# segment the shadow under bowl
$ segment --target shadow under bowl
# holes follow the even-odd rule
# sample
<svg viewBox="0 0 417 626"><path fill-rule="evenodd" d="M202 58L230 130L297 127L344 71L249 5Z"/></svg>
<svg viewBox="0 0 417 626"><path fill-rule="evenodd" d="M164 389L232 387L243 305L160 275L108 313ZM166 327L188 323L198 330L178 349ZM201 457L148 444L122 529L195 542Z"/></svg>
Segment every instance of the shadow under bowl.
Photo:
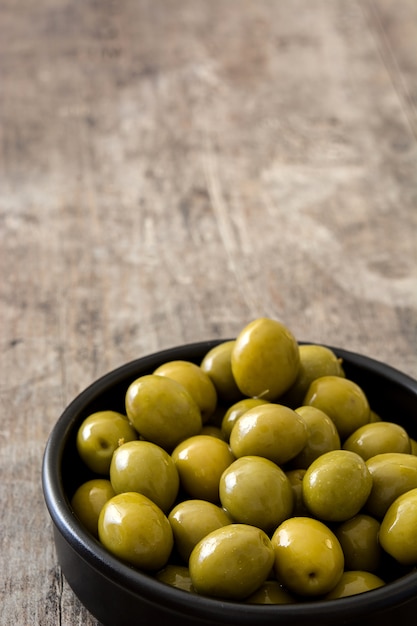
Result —
<svg viewBox="0 0 417 626"><path fill-rule="evenodd" d="M167 361L179 359L192 361L199 364L206 353L223 339L190 344L165 350L128 363L103 376L83 391L64 411L51 432L44 454L42 472L42 482L45 500L53 525L54 540L59 564L66 579L76 595L93 616L106 626L128 626L140 624L154 624L174 626L217 626L221 625L262 626L290 625L294 626L354 624L358 626L409 626L417 613L417 572L392 569L387 575L391 581L381 588L362 594L331 601L309 601L284 605L252 605L209 598L186 592L160 582L150 575L141 572L115 558L82 526L71 509L70 500L76 488L91 477L78 456L75 443L77 431L83 419L93 412L101 410L113 410L125 413L124 400L127 388L132 381L142 375L152 373L155 368ZM346 375L363 388L373 409L385 420L399 423L406 428L411 437L417 438L417 381L385 364L355 353L329 346L342 359Z"/></svg>

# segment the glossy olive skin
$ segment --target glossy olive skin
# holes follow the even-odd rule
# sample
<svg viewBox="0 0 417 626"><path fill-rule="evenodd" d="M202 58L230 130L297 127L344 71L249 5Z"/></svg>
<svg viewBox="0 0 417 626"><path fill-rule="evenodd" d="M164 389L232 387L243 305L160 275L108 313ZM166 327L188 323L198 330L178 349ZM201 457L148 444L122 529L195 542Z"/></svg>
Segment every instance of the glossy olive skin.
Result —
<svg viewBox="0 0 417 626"><path fill-rule="evenodd" d="M287 604L295 602L294 597L285 589L282 586L277 580L266 580L260 587L260 588L247 598L246 603L251 604Z"/></svg>
<svg viewBox="0 0 417 626"><path fill-rule="evenodd" d="M98 537L98 521L101 510L106 502L115 495L111 482L107 479L99 478L87 481L78 487L71 500L71 505L76 515L84 526L90 532L96 537Z"/></svg>
<svg viewBox="0 0 417 626"><path fill-rule="evenodd" d="M385 582L378 576L368 571L345 571L342 576L339 582L331 592L325 596L324 600L331 600L360 594L384 586Z"/></svg>
<svg viewBox="0 0 417 626"><path fill-rule="evenodd" d="M283 470L270 460L255 456L246 456L236 460L225 470L220 479L219 490L221 504L234 521L259 527L266 532L271 532L282 521L292 515L293 505L293 495L291 486L288 479Z"/></svg>
<svg viewBox="0 0 417 626"><path fill-rule="evenodd" d="M157 580L174 587L191 593L194 591L188 567L183 565L168 564L156 574Z"/></svg>
<svg viewBox="0 0 417 626"><path fill-rule="evenodd" d="M207 422L214 412L217 405L217 391L211 379L206 372L202 370L199 366L191 362L182 360L175 360L163 364L156 369L153 373L161 376L166 376L176 381L184 386L189 392L197 404L200 410L203 423Z"/></svg>
<svg viewBox="0 0 417 626"><path fill-rule="evenodd" d="M100 411L90 415L84 419L77 433L76 444L78 452L84 462L93 472L104 476L108 474L113 453L120 443L135 440L138 436L137 432L129 422L126 416L114 411Z"/></svg>
<svg viewBox="0 0 417 626"><path fill-rule="evenodd" d="M391 505L388 509L381 523L379 538L382 548L395 559L400 563L404 565L417 565L417 543L416 539L417 519L417 487L399 496Z"/></svg>
<svg viewBox="0 0 417 626"><path fill-rule="evenodd" d="M233 427L230 436L230 446L233 453L237 458L244 456L253 455L266 458L279 465L284 464L298 454L307 443L307 427L302 417L289 407L273 403L268 403L248 410L239 418Z"/></svg>
<svg viewBox="0 0 417 626"><path fill-rule="evenodd" d="M372 515L378 518L382 518L389 507L397 497L408 491L417 487L417 457L411 454L395 453L383 453L370 458L366 463L372 477L372 488L368 499L366 503L366 510Z"/></svg>
<svg viewBox="0 0 417 626"><path fill-rule="evenodd" d="M134 492L129 492L118 494L106 502L100 513L98 528L100 541L109 551L122 560L146 571L158 570L166 565L173 547L173 536L170 524L167 518L159 507L145 496Z"/></svg>
<svg viewBox="0 0 417 626"><path fill-rule="evenodd" d="M323 411L312 406L302 406L294 410L300 415L306 424L307 432L307 438L306 443L300 452L292 460L292 465L297 468L308 468L313 461L324 453L341 448L341 441L337 430L333 422Z"/></svg>
<svg viewBox="0 0 417 626"><path fill-rule="evenodd" d="M207 353L200 364L201 369L210 377L216 389L218 397L223 403L228 404L234 403L241 399L242 394L237 385L233 375L231 364L231 356L233 348L235 344L235 340L229 340L221 343L210 350Z"/></svg>
<svg viewBox="0 0 417 626"><path fill-rule="evenodd" d="M337 376L325 376L317 379L312 382L303 401L303 405L311 405L320 409L330 417L335 424L342 442L358 428L369 422L370 416L370 407L366 396L362 389L353 381L349 379Z"/></svg>
<svg viewBox="0 0 417 626"><path fill-rule="evenodd" d="M345 570L356 570L372 572L376 572L380 566L382 555L382 550L378 540L380 525L379 521L368 515L361 513L346 521L339 525L334 532L342 547L345 558Z"/></svg>
<svg viewBox="0 0 417 626"><path fill-rule="evenodd" d="M221 422L221 427L225 440L229 440L233 428L238 419L246 412L250 409L267 403L267 400L255 398L245 398L236 402L228 408Z"/></svg>
<svg viewBox="0 0 417 626"><path fill-rule="evenodd" d="M202 421L200 409L188 390L178 382L165 376L151 374L139 377L129 385L126 393L125 402L127 415L137 431L143 438L160 446L170 452L181 441L200 432L202 427Z"/></svg>
<svg viewBox="0 0 417 626"><path fill-rule="evenodd" d="M115 493L132 492L142 493L154 502L166 513L171 507L177 496L179 488L179 476L173 459L163 448L151 442L143 441L132 441L124 444L115 450L110 467L110 480Z"/></svg>
<svg viewBox="0 0 417 626"><path fill-rule="evenodd" d="M271 570L274 559L274 554L270 539L262 530L253 526L244 524L232 524L215 530L201 540L192 551L189 561L189 566L192 583L194 588L198 593L209 596L233 600L244 600L257 590L266 580Z"/></svg>
<svg viewBox="0 0 417 626"><path fill-rule="evenodd" d="M299 372L295 381L288 391L285 394L282 402L294 408L301 406L310 385L314 380L323 376L331 375L345 377L341 360L336 355L331 349L321 345L311 344L303 344L299 346L300 363Z"/></svg>
<svg viewBox="0 0 417 626"><path fill-rule="evenodd" d="M172 457L179 475L181 485L188 495L194 498L206 500L215 503L219 502L219 481L223 472L235 459L229 446L224 440L207 435L196 435L181 442L172 452Z"/></svg>
<svg viewBox="0 0 417 626"><path fill-rule="evenodd" d="M274 549L276 578L291 592L301 596L313 597L322 595L331 591L339 581L344 571L344 555L339 542L333 532L323 523L318 520L306 517L293 517L284 521L276 530L272 536L271 542Z"/></svg>
<svg viewBox="0 0 417 626"><path fill-rule="evenodd" d="M322 520L335 522L347 520L357 514L366 503L372 487L372 478L364 460L355 453L343 450L335 450L324 454L314 461L306 471L303 480L303 500L312 515Z"/></svg>
<svg viewBox="0 0 417 626"><path fill-rule="evenodd" d="M365 460L382 453L411 453L411 443L408 435L405 429L401 426L395 423L383 421L366 424L355 431L347 438L343 444L343 449L350 450L357 453Z"/></svg>
<svg viewBox="0 0 417 626"><path fill-rule="evenodd" d="M296 339L287 327L276 320L265 318L258 318L243 328L236 338L231 358L232 370L236 383L243 394L250 397L259 397L269 400L275 400L286 391L294 382L298 374L300 362L299 349Z"/></svg>
<svg viewBox="0 0 417 626"><path fill-rule="evenodd" d="M220 507L206 500L200 500L192 499L180 502L169 513L168 518L173 531L175 546L179 554L185 563L188 563L189 556L197 543L212 531L232 523L232 521L228 514Z"/></svg>

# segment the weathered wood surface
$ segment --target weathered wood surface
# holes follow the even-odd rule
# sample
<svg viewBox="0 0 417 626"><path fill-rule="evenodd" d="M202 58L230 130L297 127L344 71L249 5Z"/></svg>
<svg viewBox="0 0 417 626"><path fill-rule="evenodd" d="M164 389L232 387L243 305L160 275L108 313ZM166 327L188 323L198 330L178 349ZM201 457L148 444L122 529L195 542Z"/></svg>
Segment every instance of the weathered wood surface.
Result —
<svg viewBox="0 0 417 626"><path fill-rule="evenodd" d="M64 406L94 378L129 360L168 346L209 338L233 336L246 322L263 314L284 320L298 337L360 351L417 377L417 171L417 5L415 0L295 0L291 2L196 0L91 0L70 2L66 0L0 0L0 182L1 336L0 521L1 527L0 616L1 624L96 625L71 592L57 567L49 521L41 493L40 466L46 438Z"/></svg>

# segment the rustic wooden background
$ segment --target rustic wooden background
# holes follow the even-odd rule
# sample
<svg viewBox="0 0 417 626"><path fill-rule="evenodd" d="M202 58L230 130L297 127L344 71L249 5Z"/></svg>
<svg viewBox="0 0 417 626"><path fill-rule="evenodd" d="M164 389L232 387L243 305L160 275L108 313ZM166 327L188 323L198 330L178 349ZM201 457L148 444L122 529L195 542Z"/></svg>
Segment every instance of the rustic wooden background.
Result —
<svg viewBox="0 0 417 626"><path fill-rule="evenodd" d="M417 0L209 0L0 0L0 307L1 357L0 488L0 624L64 626L97 624L71 592L57 565L49 519L44 505L40 479L41 458L48 434L66 404L96 377L129 360L176 344L233 335L250 320L263 314L283 320L299 339L320 342L362 352L417 377Z"/></svg>

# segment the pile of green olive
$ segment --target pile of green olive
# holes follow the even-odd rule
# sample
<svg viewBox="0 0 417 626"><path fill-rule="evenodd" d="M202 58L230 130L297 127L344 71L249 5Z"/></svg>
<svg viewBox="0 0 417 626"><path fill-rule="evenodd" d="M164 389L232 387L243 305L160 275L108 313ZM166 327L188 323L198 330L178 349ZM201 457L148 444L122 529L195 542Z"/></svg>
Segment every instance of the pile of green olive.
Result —
<svg viewBox="0 0 417 626"><path fill-rule="evenodd" d="M125 415L106 409L86 417L79 428L76 441L79 456L95 477L80 485L71 499L73 510L85 527L115 556L168 584L189 592L217 598L260 604L289 603L312 599L334 599L371 590L386 584L384 564L393 563L408 571L417 566L417 444L401 425L382 420L370 406L364 391L345 375L342 361L327 347L313 344L299 345L290 330L278 320L259 318L245 326L234 341L226 341L209 350L200 364L179 360L165 363L149 374L140 376L126 388Z"/></svg>

